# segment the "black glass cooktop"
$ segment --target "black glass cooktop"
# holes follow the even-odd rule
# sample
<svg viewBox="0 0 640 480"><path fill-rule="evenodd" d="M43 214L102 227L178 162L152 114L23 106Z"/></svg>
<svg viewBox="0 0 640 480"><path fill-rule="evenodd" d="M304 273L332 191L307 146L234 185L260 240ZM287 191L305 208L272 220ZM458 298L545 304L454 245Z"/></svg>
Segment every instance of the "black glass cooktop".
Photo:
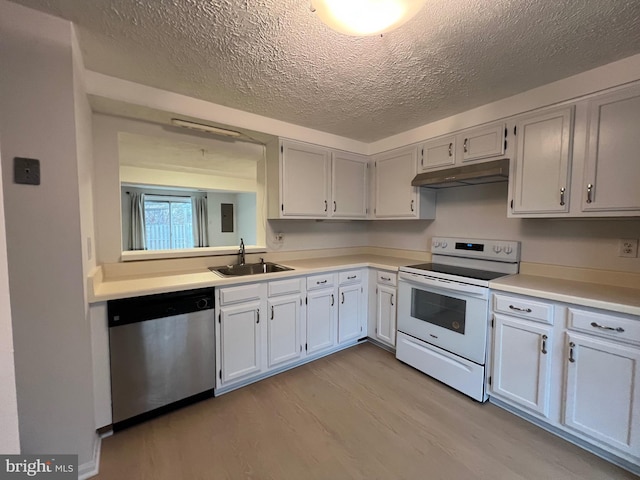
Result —
<svg viewBox="0 0 640 480"><path fill-rule="evenodd" d="M410 268L427 271L453 275L463 277L489 281L504 276L508 275L507 273L495 272L448 265L429 263L423 263L425 264L413 265L406 267Z"/></svg>

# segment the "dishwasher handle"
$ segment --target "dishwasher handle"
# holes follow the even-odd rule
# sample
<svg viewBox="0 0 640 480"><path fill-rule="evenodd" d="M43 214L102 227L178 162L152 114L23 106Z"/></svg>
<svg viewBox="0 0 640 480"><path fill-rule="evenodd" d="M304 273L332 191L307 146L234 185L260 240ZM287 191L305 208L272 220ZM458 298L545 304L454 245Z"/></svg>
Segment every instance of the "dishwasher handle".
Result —
<svg viewBox="0 0 640 480"><path fill-rule="evenodd" d="M204 289L190 290L123 299L111 300L107 302L108 316L108 324L109 328L150 320L191 313L214 308L214 288L205 288Z"/></svg>

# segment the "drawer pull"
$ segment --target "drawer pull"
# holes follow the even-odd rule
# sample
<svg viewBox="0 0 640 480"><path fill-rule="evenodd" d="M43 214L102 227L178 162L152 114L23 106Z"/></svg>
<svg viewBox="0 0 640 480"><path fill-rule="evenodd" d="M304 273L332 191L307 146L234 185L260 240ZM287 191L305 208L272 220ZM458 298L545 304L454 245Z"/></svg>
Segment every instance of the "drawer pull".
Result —
<svg viewBox="0 0 640 480"><path fill-rule="evenodd" d="M524 308L517 307L513 305L509 305L509 308L516 311L527 313L531 313L532 311L532 309L528 308L524 309Z"/></svg>
<svg viewBox="0 0 640 480"><path fill-rule="evenodd" d="M335 301L333 293L331 296L331 306L334 306L335 305Z"/></svg>
<svg viewBox="0 0 640 480"><path fill-rule="evenodd" d="M344 293L341 293L341 304L344 304L345 302L345 297Z"/></svg>
<svg viewBox="0 0 640 480"><path fill-rule="evenodd" d="M574 363L575 361L574 352L575 344L574 342L570 342L569 345L570 349L569 354L569 362Z"/></svg>
<svg viewBox="0 0 640 480"><path fill-rule="evenodd" d="M391 306L394 306L394 294L392 294L390 298L390 302Z"/></svg>
<svg viewBox="0 0 640 480"><path fill-rule="evenodd" d="M347 279L349 280L356 279L357 277L357 275L352 275L354 276L348 276Z"/></svg>
<svg viewBox="0 0 640 480"><path fill-rule="evenodd" d="M617 332L621 333L625 331L623 328L619 327L615 328L602 325L600 325L596 322L592 322L590 325L595 328L598 328L604 330Z"/></svg>
<svg viewBox="0 0 640 480"><path fill-rule="evenodd" d="M322 280L324 281L319 281L315 282L319 285L328 283L327 282L327 280Z"/></svg>
<svg viewBox="0 0 640 480"><path fill-rule="evenodd" d="M547 335L543 335L542 338L542 348L541 353L543 354L547 354L547 348L546 350L548 336Z"/></svg>
<svg viewBox="0 0 640 480"><path fill-rule="evenodd" d="M381 277L383 276L379 277L382 279L380 280L387 281L391 281L391 278L389 277Z"/></svg>
<svg viewBox="0 0 640 480"><path fill-rule="evenodd" d="M271 320L275 319L274 318L274 307L272 304L271 309Z"/></svg>

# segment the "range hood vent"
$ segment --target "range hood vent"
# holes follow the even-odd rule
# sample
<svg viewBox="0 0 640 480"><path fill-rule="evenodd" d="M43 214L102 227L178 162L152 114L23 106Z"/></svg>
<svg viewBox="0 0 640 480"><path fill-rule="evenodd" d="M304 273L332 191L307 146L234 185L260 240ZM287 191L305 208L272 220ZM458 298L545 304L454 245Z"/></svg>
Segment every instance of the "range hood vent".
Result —
<svg viewBox="0 0 640 480"><path fill-rule="evenodd" d="M430 172L420 173L413 180L411 185L427 188L436 189L492 183L504 182L508 180L509 172L509 158L486 162L467 165Z"/></svg>

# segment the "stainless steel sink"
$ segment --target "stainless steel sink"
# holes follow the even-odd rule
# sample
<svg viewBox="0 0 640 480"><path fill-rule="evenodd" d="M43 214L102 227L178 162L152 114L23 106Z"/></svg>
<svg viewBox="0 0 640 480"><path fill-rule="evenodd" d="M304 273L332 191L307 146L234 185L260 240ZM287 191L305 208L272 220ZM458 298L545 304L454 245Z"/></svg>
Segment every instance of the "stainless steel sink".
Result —
<svg viewBox="0 0 640 480"><path fill-rule="evenodd" d="M294 269L270 262L263 262L261 263L256 263L240 265L231 265L212 267L208 268L213 272L219 274L224 277L252 275L287 271L293 270Z"/></svg>

